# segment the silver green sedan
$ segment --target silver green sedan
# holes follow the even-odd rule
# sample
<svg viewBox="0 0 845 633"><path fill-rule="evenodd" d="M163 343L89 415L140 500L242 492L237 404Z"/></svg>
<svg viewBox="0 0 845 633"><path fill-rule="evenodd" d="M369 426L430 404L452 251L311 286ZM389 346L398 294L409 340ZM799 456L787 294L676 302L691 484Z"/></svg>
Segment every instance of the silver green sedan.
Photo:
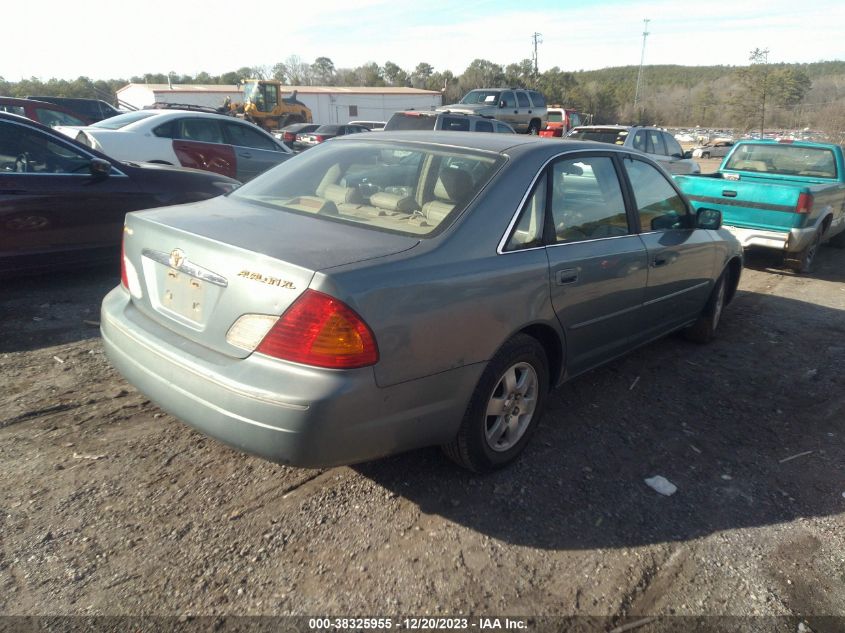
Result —
<svg viewBox="0 0 845 633"><path fill-rule="evenodd" d="M641 153L596 143L452 132L391 132L331 140L268 172L228 195L204 202L127 214L124 232L121 284L103 300L101 327L107 354L127 379L159 405L197 429L235 447L286 464L311 467L357 462L427 445L441 445L456 462L477 472L500 467L517 458L537 426L551 387L670 332L683 329L693 340L708 341L715 333L724 307L734 295L742 268L742 248L721 226L719 211L694 210L662 169Z"/></svg>

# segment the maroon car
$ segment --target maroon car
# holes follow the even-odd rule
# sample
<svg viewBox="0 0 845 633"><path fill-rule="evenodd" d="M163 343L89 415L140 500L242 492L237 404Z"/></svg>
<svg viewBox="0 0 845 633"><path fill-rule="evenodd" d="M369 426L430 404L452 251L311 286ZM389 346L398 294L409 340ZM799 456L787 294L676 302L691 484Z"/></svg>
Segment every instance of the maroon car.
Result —
<svg viewBox="0 0 845 633"><path fill-rule="evenodd" d="M29 99L23 99L7 97L0 97L0 112L6 112L26 117L50 127L60 125L85 126L91 124L91 120L60 105Z"/></svg>
<svg viewBox="0 0 845 633"><path fill-rule="evenodd" d="M141 165L119 162L27 118L0 112L0 276L30 273L109 260L117 262L125 213L130 211L197 201L230 192L240 184L237 180L210 172L159 165Z"/></svg>

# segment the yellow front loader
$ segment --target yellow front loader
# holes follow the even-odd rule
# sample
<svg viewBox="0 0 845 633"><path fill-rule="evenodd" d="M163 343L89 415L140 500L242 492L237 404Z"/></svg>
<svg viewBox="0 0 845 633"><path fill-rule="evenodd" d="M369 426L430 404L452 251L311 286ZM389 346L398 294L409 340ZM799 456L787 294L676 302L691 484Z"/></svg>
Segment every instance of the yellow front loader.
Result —
<svg viewBox="0 0 845 633"><path fill-rule="evenodd" d="M290 97L282 97L282 83L276 80L267 80L251 79L243 81L243 117L270 132L292 123L312 123L312 112L306 105L296 99L296 90Z"/></svg>

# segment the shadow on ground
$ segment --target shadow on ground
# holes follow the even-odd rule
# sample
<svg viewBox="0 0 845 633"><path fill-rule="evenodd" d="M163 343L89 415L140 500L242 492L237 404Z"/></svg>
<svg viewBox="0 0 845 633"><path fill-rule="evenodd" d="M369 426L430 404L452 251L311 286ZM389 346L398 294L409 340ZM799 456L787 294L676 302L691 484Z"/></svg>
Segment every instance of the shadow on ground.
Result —
<svg viewBox="0 0 845 633"><path fill-rule="evenodd" d="M436 448L418 451L354 467L358 472L417 504L423 512L437 515L509 543L549 549L611 548L692 539L724 530L775 524L801 518L845 513L845 442L845 395L840 381L845 363L845 311L773 296L740 291L726 313L718 340L707 346L697 346L672 335L607 366L574 379L553 393L540 428L518 464L488 476L471 475L455 467ZM644 478L663 475L679 487L674 496L661 496L645 485Z"/></svg>

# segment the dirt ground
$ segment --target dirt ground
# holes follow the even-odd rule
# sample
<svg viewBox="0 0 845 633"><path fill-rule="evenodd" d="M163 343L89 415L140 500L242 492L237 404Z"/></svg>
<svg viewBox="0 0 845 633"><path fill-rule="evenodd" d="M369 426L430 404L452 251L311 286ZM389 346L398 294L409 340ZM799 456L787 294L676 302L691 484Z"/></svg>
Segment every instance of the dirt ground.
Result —
<svg viewBox="0 0 845 633"><path fill-rule="evenodd" d="M0 299L0 614L11 615L377 615L398 618L414 615L598 616L601 631L642 616L669 615L789 616L757 622L763 630L845 631L845 251L823 248L817 273L807 278L783 271L772 258L752 257L714 343L700 347L673 335L555 390L538 433L518 464L488 477L461 472L434 447L356 466L314 471L287 468L239 453L189 429L146 400L109 367L98 336L98 302L118 281L111 269L4 282ZM674 496L660 496L643 482L653 475L662 475L679 487Z"/></svg>

